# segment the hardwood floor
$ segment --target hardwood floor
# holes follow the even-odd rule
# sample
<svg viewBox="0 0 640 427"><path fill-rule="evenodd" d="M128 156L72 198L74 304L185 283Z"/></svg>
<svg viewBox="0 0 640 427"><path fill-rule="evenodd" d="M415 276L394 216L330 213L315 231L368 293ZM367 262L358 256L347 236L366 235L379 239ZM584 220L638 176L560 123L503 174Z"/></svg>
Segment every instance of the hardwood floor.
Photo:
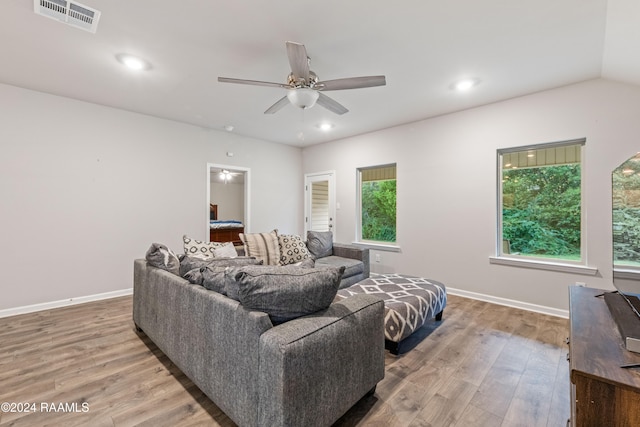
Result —
<svg viewBox="0 0 640 427"><path fill-rule="evenodd" d="M569 415L569 386L566 338L568 334L568 320L450 295L442 322L428 323L405 343L398 357L386 352L386 376L378 385L375 395L361 400L334 425L339 426L454 426L458 427L565 426ZM13 412L0 411L0 426L129 426L138 425L161 426L234 426L233 422L191 383L146 336L136 334L131 317L133 299L129 296L52 310L0 319L0 402L14 402ZM28 404L29 413L17 405Z"/></svg>

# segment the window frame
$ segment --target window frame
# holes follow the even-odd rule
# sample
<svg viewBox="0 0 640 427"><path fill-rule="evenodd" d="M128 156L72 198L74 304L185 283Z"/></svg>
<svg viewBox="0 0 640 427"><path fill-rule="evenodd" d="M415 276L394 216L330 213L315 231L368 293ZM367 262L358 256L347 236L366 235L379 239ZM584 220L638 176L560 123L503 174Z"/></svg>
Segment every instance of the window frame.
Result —
<svg viewBox="0 0 640 427"><path fill-rule="evenodd" d="M379 165L360 167L356 168L356 234L354 244L373 249L392 251L398 251L401 249L398 245L398 224L397 220L398 204L397 191L398 177L397 179L398 166L396 162L380 164ZM362 172L367 170L387 168L390 167L395 167L396 177L396 242L388 242L368 240L363 240L362 235Z"/></svg>
<svg viewBox="0 0 640 427"><path fill-rule="evenodd" d="M575 139L499 149L496 152L496 185L497 203L496 210L497 224L495 248L495 256L490 257L490 263L518 266L593 275L597 274L597 268L588 267L586 225L585 178L585 152L586 138ZM580 260L559 259L507 253L503 249L503 211L502 160L503 155L516 152L562 147L580 144L580 213L581 217L580 226Z"/></svg>

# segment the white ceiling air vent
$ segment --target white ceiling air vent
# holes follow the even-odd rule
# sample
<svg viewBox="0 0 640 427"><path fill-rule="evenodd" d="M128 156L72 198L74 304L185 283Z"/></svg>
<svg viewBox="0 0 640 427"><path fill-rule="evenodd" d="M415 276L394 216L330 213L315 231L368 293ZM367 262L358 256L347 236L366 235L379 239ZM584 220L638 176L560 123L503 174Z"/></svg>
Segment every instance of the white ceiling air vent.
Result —
<svg viewBox="0 0 640 427"><path fill-rule="evenodd" d="M76 2L61 0L34 0L34 12L40 15L48 17L95 34L97 27L101 12Z"/></svg>

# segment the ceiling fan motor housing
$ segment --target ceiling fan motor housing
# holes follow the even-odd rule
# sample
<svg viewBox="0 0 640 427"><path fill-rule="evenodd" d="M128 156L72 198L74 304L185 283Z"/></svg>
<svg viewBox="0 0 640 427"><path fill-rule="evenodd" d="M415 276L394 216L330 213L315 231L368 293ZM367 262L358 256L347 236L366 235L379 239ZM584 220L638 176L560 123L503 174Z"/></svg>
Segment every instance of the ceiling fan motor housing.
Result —
<svg viewBox="0 0 640 427"><path fill-rule="evenodd" d="M287 81L289 85L295 88L302 88L309 87L313 88L317 84L319 80L317 76L314 72L310 70L309 73L309 79L308 83L303 77L296 77L292 72L288 76Z"/></svg>

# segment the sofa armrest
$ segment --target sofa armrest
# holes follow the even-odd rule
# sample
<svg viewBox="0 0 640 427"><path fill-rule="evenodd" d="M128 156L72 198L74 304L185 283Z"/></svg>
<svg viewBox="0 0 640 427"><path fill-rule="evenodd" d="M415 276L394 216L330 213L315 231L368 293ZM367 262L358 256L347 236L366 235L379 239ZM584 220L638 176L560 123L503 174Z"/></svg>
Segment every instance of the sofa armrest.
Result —
<svg viewBox="0 0 640 427"><path fill-rule="evenodd" d="M298 426L326 426L332 424L369 391L384 377L384 307L382 299L371 295L359 294L334 303L324 311L290 321L270 329L261 335L260 341L259 398L258 425Z"/></svg>
<svg viewBox="0 0 640 427"><path fill-rule="evenodd" d="M336 256L358 260L363 262L363 277L366 278L370 277L370 257L369 248L365 248L354 245L337 243L333 243L333 255Z"/></svg>

